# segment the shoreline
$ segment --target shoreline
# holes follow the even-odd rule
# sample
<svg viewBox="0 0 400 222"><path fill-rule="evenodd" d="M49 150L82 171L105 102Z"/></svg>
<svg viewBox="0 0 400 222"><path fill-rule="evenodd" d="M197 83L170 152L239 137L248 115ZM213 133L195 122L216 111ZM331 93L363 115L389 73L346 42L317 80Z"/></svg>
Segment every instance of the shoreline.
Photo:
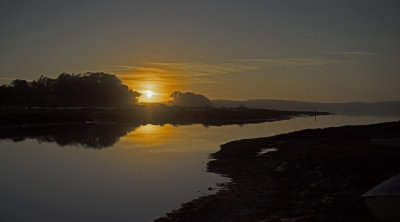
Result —
<svg viewBox="0 0 400 222"><path fill-rule="evenodd" d="M155 125L160 125L169 124L175 126L183 125L200 124L206 127L211 126L237 125L254 124L265 122L270 122L307 117L306 115L300 114L299 115L283 116L277 116L273 118L263 119L226 119L222 121L217 121L209 120L206 122L202 121L192 122L174 122L166 120L166 122L142 121L131 122L99 121L76 122L76 121L33 123L29 123L9 125L0 125L0 140L8 139L16 142L23 141L26 139L35 139L41 142L54 142L61 146L69 144L78 144L88 148L94 148L99 149L111 147L118 142L120 138L135 130L142 125L152 124Z"/></svg>
<svg viewBox="0 0 400 222"><path fill-rule="evenodd" d="M173 221L378 221L370 215L366 206L360 196L377 184L399 172L400 168L398 161L400 154L400 148L387 147L374 143L375 138L400 138L400 121L394 122L367 125L334 127L322 129L309 129L268 137L233 141L222 145L219 151L210 155L214 159L209 162L207 167L208 171L228 177L232 180L226 184L219 184L223 189L214 194L200 197L187 203L182 204L181 208L168 213L162 217L155 219L156 222ZM278 150L259 155L260 151L273 147Z"/></svg>
<svg viewBox="0 0 400 222"><path fill-rule="evenodd" d="M164 124L177 124L181 125L188 124L194 124L213 125L217 126L224 125L235 124L258 123L286 119L302 115L306 116L323 115L328 115L331 113L323 112L291 111L270 110L264 109L232 108L193 108L177 107L155 106L136 106L128 108L117 108L113 109L109 108L83 107L77 107L76 109L68 108L49 108L44 107L40 108L36 107L0 107L0 126L14 126L30 124L30 125L72 123L79 123L84 124L88 122L109 122L127 124L153 124L157 125Z"/></svg>

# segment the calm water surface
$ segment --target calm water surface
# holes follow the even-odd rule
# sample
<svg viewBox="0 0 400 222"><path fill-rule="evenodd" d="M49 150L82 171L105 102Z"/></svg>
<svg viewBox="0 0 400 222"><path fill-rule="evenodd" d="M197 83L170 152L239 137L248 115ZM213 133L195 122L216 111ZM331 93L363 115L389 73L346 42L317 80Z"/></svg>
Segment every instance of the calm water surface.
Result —
<svg viewBox="0 0 400 222"><path fill-rule="evenodd" d="M366 124L398 120L400 117L350 116L331 115L319 117L316 122L310 117L266 123L245 125L214 126L192 125L178 126L166 125L162 126L152 125L137 126L132 132L128 130L119 137L106 139L113 141L101 149L90 148L90 144L97 144L102 141L102 137L110 137L109 133L99 138L89 138L87 144L68 138L59 139L55 141L44 136L33 136L29 139L0 139L0 221L97 221L149 221L199 196L211 193L208 188L215 187L215 183L227 181L227 179L212 173L204 172L209 154L218 150L221 144L238 139L268 136L308 128L317 128L333 126ZM76 130L64 133L70 135L77 134Z"/></svg>

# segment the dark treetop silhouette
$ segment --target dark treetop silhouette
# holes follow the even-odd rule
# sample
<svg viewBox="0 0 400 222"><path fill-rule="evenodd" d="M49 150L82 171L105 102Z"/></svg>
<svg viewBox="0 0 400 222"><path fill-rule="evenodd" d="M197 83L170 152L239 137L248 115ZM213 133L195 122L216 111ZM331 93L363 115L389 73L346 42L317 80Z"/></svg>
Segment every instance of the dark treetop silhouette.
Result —
<svg viewBox="0 0 400 222"><path fill-rule="evenodd" d="M190 92L183 93L179 91L175 91L170 95L173 99L172 104L177 106L188 107L211 107L213 106L209 99L203 95Z"/></svg>
<svg viewBox="0 0 400 222"><path fill-rule="evenodd" d="M134 104L141 93L129 89L115 75L104 73L96 73L74 74L62 73L57 78L53 79L46 77L42 75L38 80L29 81L17 79L13 81L11 86L4 85L0 87L0 105L5 106L36 106L47 107L70 106L124 106Z"/></svg>

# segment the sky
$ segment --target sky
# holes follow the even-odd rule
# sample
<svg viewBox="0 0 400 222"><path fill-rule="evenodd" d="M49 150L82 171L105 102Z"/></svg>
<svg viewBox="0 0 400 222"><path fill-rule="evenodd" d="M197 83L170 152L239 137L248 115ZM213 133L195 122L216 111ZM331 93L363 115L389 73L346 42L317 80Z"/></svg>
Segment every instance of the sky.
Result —
<svg viewBox="0 0 400 222"><path fill-rule="evenodd" d="M278 99L325 102L372 101L391 101L400 100L400 55L400 2L387 0L368 1L334 0L254 0L232 1L216 0L186 0L134 1L114 0L62 1L54 0L16 1L2 0L0 4L0 84L7 84L14 79L36 79L43 75L54 77L61 73L105 72L115 74L132 89L146 94L150 89L154 94L151 98L141 97L141 101L155 102L167 100L173 91L189 91L202 94L211 99Z"/></svg>

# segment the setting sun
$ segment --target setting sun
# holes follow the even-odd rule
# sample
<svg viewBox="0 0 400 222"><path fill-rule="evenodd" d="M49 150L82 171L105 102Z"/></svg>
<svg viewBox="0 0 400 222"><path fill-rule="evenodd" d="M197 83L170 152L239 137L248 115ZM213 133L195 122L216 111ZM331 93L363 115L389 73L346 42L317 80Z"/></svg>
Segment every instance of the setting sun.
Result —
<svg viewBox="0 0 400 222"><path fill-rule="evenodd" d="M154 93L150 90L147 90L146 92L146 96L149 98L151 98L153 94Z"/></svg>

